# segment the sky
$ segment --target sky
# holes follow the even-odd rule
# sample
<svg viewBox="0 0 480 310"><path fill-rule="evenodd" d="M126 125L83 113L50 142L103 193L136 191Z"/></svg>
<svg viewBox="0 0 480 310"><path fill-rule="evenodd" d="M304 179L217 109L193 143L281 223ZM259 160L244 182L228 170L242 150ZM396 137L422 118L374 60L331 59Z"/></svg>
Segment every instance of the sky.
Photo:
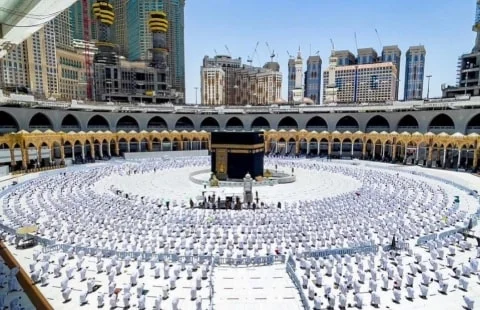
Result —
<svg viewBox="0 0 480 310"><path fill-rule="evenodd" d="M441 97L441 84L454 85L456 82L456 69L458 57L462 54L470 52L475 42L475 33L471 30L474 22L476 0L285 0L187 0L185 8L185 54L186 76L186 102L195 104L195 87L198 87L198 103L200 103L200 69L204 55L214 56L215 52L227 55L226 45L234 58L241 57L244 63L253 53L257 42L259 42L257 52L253 59L253 65L261 66L270 59L266 41L277 56L274 60L280 63L280 69L283 74L282 97L287 99L287 71L288 53L295 56L300 46L304 60L318 51L323 61L322 72L327 66L332 47L330 42L332 38L336 50L351 50L356 55L355 32L359 48L372 47L380 54L382 45L398 45L402 52L399 97L403 98L405 54L409 46L423 44L427 50L425 75L432 75L430 83L430 97ZM426 96L427 80L424 84L424 96ZM380 42L375 32L376 28L379 33Z"/></svg>

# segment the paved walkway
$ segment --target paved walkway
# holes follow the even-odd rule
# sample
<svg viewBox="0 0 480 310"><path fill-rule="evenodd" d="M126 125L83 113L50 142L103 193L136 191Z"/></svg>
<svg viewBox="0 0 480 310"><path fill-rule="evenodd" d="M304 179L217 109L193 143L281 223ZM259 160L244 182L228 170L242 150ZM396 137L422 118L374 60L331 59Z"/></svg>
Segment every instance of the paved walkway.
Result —
<svg viewBox="0 0 480 310"><path fill-rule="evenodd" d="M270 266L235 268L231 268L219 266L214 269L214 309L245 310L257 309L266 310L298 310L302 309L299 295L293 283L286 272L284 263Z"/></svg>

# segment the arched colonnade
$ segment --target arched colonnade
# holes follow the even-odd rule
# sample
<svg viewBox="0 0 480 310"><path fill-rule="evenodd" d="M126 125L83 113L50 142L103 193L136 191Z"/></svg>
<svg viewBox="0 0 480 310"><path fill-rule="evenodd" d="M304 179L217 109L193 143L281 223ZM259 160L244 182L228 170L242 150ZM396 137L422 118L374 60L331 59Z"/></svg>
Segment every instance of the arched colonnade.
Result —
<svg viewBox="0 0 480 310"><path fill-rule="evenodd" d="M418 133L376 132L365 133L361 132L321 132L302 130L278 130L264 131L266 153L283 155L292 154L303 154L309 156L329 156L335 158L353 158L377 160L388 162L402 162L406 164L418 164L433 167L474 169L478 168L479 135L475 133L465 135L458 133L451 135L445 133L435 134L430 132L425 134ZM210 133L203 131L199 132L193 131L131 132L71 132L67 133L48 130L44 132L36 131L30 132L22 131L0 136L0 150L10 151L10 164L13 169L25 169L31 167L33 161L40 166L47 161L64 162L67 157L75 161L85 161L121 155L126 152L170 151L183 150L208 150L210 145Z"/></svg>

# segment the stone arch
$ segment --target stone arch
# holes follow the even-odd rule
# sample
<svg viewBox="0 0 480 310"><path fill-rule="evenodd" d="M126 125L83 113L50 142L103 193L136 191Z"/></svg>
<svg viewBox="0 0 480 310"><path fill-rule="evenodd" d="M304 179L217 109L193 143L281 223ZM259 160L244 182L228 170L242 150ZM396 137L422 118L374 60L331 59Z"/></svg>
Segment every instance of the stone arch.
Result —
<svg viewBox="0 0 480 310"><path fill-rule="evenodd" d="M329 142L327 138L321 138L319 142L319 152L320 156L327 156L328 154L328 148Z"/></svg>
<svg viewBox="0 0 480 310"><path fill-rule="evenodd" d="M139 152L139 141L135 138L134 137L129 140L129 152Z"/></svg>
<svg viewBox="0 0 480 310"><path fill-rule="evenodd" d="M100 130L104 131L109 130L110 130L110 126L108 121L102 116L97 114L97 115L92 116L87 123L87 130L97 131Z"/></svg>
<svg viewBox="0 0 480 310"><path fill-rule="evenodd" d="M333 153L337 156L339 155L340 149L341 141L339 137L334 137L331 143L331 151L333 155Z"/></svg>
<svg viewBox="0 0 480 310"><path fill-rule="evenodd" d="M251 126L252 130L260 130L262 129L267 130L271 128L270 125L269 121L266 118L259 116L252 121Z"/></svg>
<svg viewBox="0 0 480 310"><path fill-rule="evenodd" d="M175 130L179 131L184 130L194 130L194 124L192 120L190 118L183 116L176 121L175 126Z"/></svg>
<svg viewBox="0 0 480 310"><path fill-rule="evenodd" d="M360 158L362 157L363 149L363 142L361 138L353 138L353 157L356 158Z"/></svg>
<svg viewBox="0 0 480 310"><path fill-rule="evenodd" d="M129 140L128 142L126 138L123 137L118 140L119 154L120 152L119 156L120 156L124 153L129 151Z"/></svg>
<svg viewBox="0 0 480 310"><path fill-rule="evenodd" d="M149 147L148 140L145 138L144 138L140 140L140 152L145 152L149 151Z"/></svg>
<svg viewBox="0 0 480 310"><path fill-rule="evenodd" d="M53 130L53 124L49 117L44 114L40 112L32 116L32 117L29 122L29 130L33 131L34 130L49 130L47 129Z"/></svg>
<svg viewBox="0 0 480 310"><path fill-rule="evenodd" d="M341 131L349 131L354 132L359 130L359 124L357 120L354 117L347 115L338 120L337 124L336 125L336 130Z"/></svg>
<svg viewBox="0 0 480 310"><path fill-rule="evenodd" d="M176 151L180 150L180 142L178 138L176 137L175 137L172 139L171 150Z"/></svg>
<svg viewBox="0 0 480 310"><path fill-rule="evenodd" d="M173 149L173 144L171 140L168 137L164 137L161 141L161 150L164 151L172 151Z"/></svg>
<svg viewBox="0 0 480 310"><path fill-rule="evenodd" d="M167 130L168 130L168 126L166 122L162 117L158 116L154 116L148 121L147 125L147 129L160 131Z"/></svg>
<svg viewBox="0 0 480 310"><path fill-rule="evenodd" d="M318 146L319 142L318 142L317 138L314 137L310 139L308 143L309 143L308 145L309 149L307 155L314 156L315 156L319 154L319 150Z"/></svg>
<svg viewBox="0 0 480 310"><path fill-rule="evenodd" d="M480 114L476 114L467 122L465 133L467 134L476 133L480 133Z"/></svg>
<svg viewBox="0 0 480 310"><path fill-rule="evenodd" d="M73 158L73 156L74 152L72 143L69 141L64 141L63 148L64 146L64 157L67 158Z"/></svg>
<svg viewBox="0 0 480 310"><path fill-rule="evenodd" d="M82 158L83 150L82 152L83 147L82 143L78 140L77 139L74 143L73 148L73 155L75 159L75 162L83 162L83 156Z"/></svg>
<svg viewBox="0 0 480 310"><path fill-rule="evenodd" d="M92 146L94 151L95 157L95 159L101 159L101 153L102 147L101 149L102 144L101 139L97 138L96 137L93 141L93 146Z"/></svg>
<svg viewBox="0 0 480 310"><path fill-rule="evenodd" d="M6 133L15 132L19 131L19 127L18 122L14 116L13 116L9 113L2 111L0 111L0 133Z"/></svg>
<svg viewBox="0 0 480 310"><path fill-rule="evenodd" d="M153 137L152 144L152 150L153 152L157 152L162 151L161 144L161 140L156 137L154 139Z"/></svg>
<svg viewBox="0 0 480 310"><path fill-rule="evenodd" d="M349 156L351 157L352 155L352 141L350 138L346 138L344 139L343 139L341 147L342 157Z"/></svg>
<svg viewBox="0 0 480 310"><path fill-rule="evenodd" d="M434 117L430 122L427 130L435 133L446 132L448 133L454 131L455 126L454 122L451 117L443 113L441 113Z"/></svg>
<svg viewBox="0 0 480 310"><path fill-rule="evenodd" d="M298 125L297 121L293 118L289 116L286 116L280 120L277 127L278 129L291 130L291 129L298 130Z"/></svg>
<svg viewBox="0 0 480 310"><path fill-rule="evenodd" d="M205 117L207 118L203 119L200 125L200 130L211 131L215 131L220 129L220 126L218 122L215 118L211 117Z"/></svg>
<svg viewBox="0 0 480 310"><path fill-rule="evenodd" d="M67 114L62 120L61 125L61 130L66 132L71 131L77 131L81 130L81 128L80 123L76 116L75 116L71 114Z"/></svg>
<svg viewBox="0 0 480 310"><path fill-rule="evenodd" d="M111 155L119 156L119 152L117 150L117 144L114 138L112 138L108 143L109 148L110 152L110 156Z"/></svg>
<svg viewBox="0 0 480 310"><path fill-rule="evenodd" d="M95 151L94 150L94 146L92 142L88 139L85 142L84 147L84 151L85 157L88 163L88 161L90 161L94 160L93 156L92 156Z"/></svg>
<svg viewBox="0 0 480 310"><path fill-rule="evenodd" d="M237 117L231 117L226 123L226 129L229 130L244 130L244 125L242 121Z"/></svg>
<svg viewBox="0 0 480 310"><path fill-rule="evenodd" d="M377 132L386 131L390 131L390 125L387 119L384 117L380 115L376 115L369 119L367 123L366 128L366 132L377 131Z"/></svg>
<svg viewBox="0 0 480 310"><path fill-rule="evenodd" d="M132 130L137 131L139 131L139 125L137 120L131 116L129 115L125 115L118 120L116 124L116 131L123 130L127 132L128 132Z"/></svg>
<svg viewBox="0 0 480 310"><path fill-rule="evenodd" d="M413 116L409 114L404 116L399 120L396 131L400 132L414 132L418 131L419 128L419 124L417 119Z"/></svg>
<svg viewBox="0 0 480 310"><path fill-rule="evenodd" d="M103 139L101 143L101 147L102 153L101 155L104 157L108 157L109 158L111 156L109 150L110 150L109 145L109 143L107 139Z"/></svg>
<svg viewBox="0 0 480 310"><path fill-rule="evenodd" d="M328 129L328 127L327 122L323 118L318 116L314 116L307 121L306 125L306 129L308 130L323 131Z"/></svg>

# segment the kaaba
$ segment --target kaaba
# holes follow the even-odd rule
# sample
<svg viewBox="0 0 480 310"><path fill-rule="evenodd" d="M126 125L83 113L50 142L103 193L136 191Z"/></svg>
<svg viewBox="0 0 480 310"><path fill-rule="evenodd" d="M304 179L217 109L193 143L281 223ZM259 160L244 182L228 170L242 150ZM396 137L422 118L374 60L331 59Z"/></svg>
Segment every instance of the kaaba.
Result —
<svg viewBox="0 0 480 310"><path fill-rule="evenodd" d="M218 180L222 180L243 179L248 172L252 178L263 176L264 166L264 154L265 152L263 132L211 132L211 170L216 176Z"/></svg>

